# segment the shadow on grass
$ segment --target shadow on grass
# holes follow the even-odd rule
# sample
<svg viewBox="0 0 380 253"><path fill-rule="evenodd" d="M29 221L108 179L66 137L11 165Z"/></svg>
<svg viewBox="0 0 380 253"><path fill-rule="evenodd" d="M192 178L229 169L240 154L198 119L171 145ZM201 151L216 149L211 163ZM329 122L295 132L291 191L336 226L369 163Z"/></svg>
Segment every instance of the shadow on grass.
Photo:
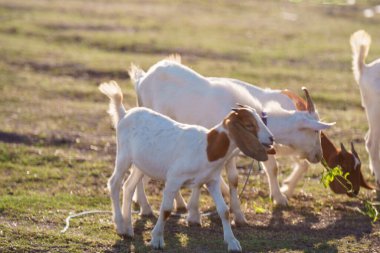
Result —
<svg viewBox="0 0 380 253"><path fill-rule="evenodd" d="M34 145L55 146L70 145L75 144L76 140L76 136L57 136L53 135L49 137L42 137L37 135L29 134L21 134L13 132L8 132L0 131L0 142L18 144L22 144L36 146Z"/></svg>
<svg viewBox="0 0 380 253"><path fill-rule="evenodd" d="M235 235L240 242L244 252L292 251L315 252L338 252L337 240L347 237L354 237L358 240L372 232L373 227L370 220L353 209L346 209L343 211L328 213L328 210L324 210L322 214L314 212L312 206L304 207L278 207L274 209L271 215L265 214L260 215L256 214L248 218L251 221L264 221L261 226L253 223L244 227L234 227L233 230ZM227 245L223 243L223 230L219 216L215 213L206 218L208 219L203 218L203 227L188 227L184 220L172 215L165 226L165 238L166 246L164 252L223 252L227 251ZM143 234L150 233L157 220L156 218L151 218L139 217L134 224L135 238L132 240L117 240L113 246L112 252L161 252L152 250L147 241L144 241ZM341 206L354 206L358 203L344 202ZM177 235L182 234L187 238L185 244ZM146 226L149 222L153 226Z"/></svg>
<svg viewBox="0 0 380 253"><path fill-rule="evenodd" d="M258 230L259 240L269 240L259 249L264 251L273 250L300 250L306 252L338 252L337 245L328 243L329 241L338 240L349 236L353 236L358 240L372 232L372 224L369 218L362 215L352 209L345 209L344 212L335 212L332 214L326 212L316 215L313 211L312 207L300 207L296 208L288 207L283 208L278 207L273 210L268 226L251 227L251 229ZM245 250L255 250L246 247ZM344 205L348 205L348 203L341 203Z"/></svg>

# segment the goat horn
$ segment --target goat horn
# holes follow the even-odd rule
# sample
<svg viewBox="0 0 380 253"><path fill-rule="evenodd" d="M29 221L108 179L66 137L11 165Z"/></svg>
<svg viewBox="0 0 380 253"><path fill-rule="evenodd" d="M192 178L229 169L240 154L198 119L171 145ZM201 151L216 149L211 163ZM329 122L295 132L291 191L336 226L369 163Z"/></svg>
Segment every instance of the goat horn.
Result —
<svg viewBox="0 0 380 253"><path fill-rule="evenodd" d="M302 89L304 92L306 97L307 103L307 108L310 114L311 113L315 112L315 107L313 102L306 87L302 87Z"/></svg>
<svg viewBox="0 0 380 253"><path fill-rule="evenodd" d="M340 143L341 147L341 151L344 153L348 153L344 145L342 144L344 143Z"/></svg>
<svg viewBox="0 0 380 253"><path fill-rule="evenodd" d="M353 155L357 158L358 158L358 155L354 147L354 145L352 141L351 142L351 151Z"/></svg>

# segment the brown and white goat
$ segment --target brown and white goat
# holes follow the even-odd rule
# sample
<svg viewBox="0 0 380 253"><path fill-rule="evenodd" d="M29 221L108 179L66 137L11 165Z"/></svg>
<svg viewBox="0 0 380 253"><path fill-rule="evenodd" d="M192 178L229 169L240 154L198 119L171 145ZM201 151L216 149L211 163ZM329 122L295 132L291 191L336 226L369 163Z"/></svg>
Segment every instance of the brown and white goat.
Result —
<svg viewBox="0 0 380 253"><path fill-rule="evenodd" d="M335 194L346 194L351 197L358 194L361 187L372 190L375 188L367 183L361 171L361 161L354 147L353 141L351 144L351 154L344 146L341 142L341 149L337 149L324 132L321 132L321 143L323 154L323 158L331 169L339 165L342 168L343 174L349 173L347 179L352 183L352 192L347 192L347 189L351 188L347 182L342 178L339 177L329 184L330 188ZM282 93L288 96L293 102L298 110L302 111L307 110L307 103L300 97L296 94L288 90L284 90ZM294 171L290 177L284 183L289 186L291 183L293 190L297 182L306 170L301 171Z"/></svg>

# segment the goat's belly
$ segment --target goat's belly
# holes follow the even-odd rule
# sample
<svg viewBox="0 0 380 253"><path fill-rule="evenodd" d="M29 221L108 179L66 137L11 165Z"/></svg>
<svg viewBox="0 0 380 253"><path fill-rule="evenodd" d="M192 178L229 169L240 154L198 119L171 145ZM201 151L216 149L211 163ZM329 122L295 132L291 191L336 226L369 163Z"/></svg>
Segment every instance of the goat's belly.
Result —
<svg viewBox="0 0 380 253"><path fill-rule="evenodd" d="M154 179L159 180L165 181L166 180L166 176L168 169L163 166L162 165L160 162L155 162L155 163L148 160L144 160L146 161L133 161L134 165L146 175Z"/></svg>

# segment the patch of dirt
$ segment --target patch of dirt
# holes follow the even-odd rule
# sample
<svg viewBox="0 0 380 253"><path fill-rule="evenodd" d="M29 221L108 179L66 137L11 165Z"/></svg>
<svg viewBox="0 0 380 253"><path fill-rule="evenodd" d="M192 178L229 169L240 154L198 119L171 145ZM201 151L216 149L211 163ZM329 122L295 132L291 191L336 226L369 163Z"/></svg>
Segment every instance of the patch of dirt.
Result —
<svg viewBox="0 0 380 253"><path fill-rule="evenodd" d="M72 136L68 136L52 135L48 137L41 137L36 135L30 134L21 134L13 132L8 132L0 131L0 142L11 143L16 144L35 145L54 146L71 145L75 143L76 143L76 138L78 137Z"/></svg>
<svg viewBox="0 0 380 253"><path fill-rule="evenodd" d="M86 68L83 64L77 63L65 63L47 62L43 62L27 61L25 62L10 62L9 64L13 66L24 68L29 68L36 72L53 74L60 76L70 76L77 79L94 79L98 80L111 79L128 79L129 77L127 70L98 70Z"/></svg>
<svg viewBox="0 0 380 253"><path fill-rule="evenodd" d="M110 31L118 31L133 32L137 32L139 29L136 27L127 27L116 25L105 25L97 24L99 25L83 24L44 24L41 26L47 29L55 31L60 30L64 31L68 30L85 31L101 31L105 32Z"/></svg>

